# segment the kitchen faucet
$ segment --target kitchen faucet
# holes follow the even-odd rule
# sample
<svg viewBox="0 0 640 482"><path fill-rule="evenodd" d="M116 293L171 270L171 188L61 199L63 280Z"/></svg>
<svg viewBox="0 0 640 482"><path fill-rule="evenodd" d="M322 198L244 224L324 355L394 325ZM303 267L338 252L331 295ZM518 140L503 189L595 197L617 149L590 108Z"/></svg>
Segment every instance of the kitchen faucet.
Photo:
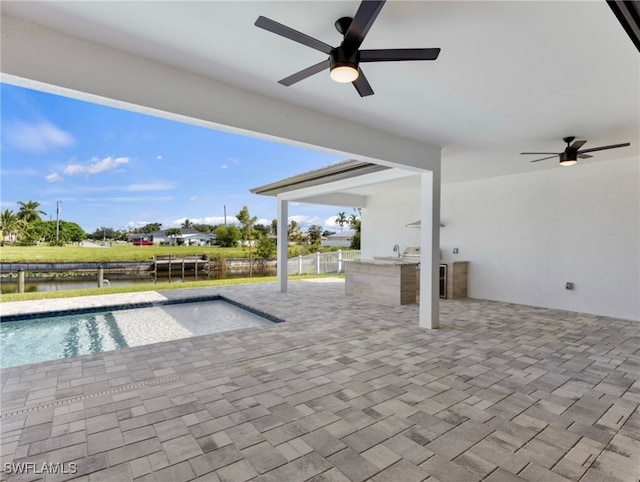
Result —
<svg viewBox="0 0 640 482"><path fill-rule="evenodd" d="M398 258L400 258L401 257L400 248L398 244L395 244L393 248L393 252L397 252Z"/></svg>

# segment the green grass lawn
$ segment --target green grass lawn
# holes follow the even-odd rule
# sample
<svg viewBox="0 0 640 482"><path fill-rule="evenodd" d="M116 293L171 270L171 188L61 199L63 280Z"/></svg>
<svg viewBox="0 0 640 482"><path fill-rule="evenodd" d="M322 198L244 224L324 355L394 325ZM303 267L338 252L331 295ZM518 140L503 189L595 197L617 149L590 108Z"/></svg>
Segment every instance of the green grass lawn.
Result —
<svg viewBox="0 0 640 482"><path fill-rule="evenodd" d="M36 292L22 293L0 294L0 302L21 301L35 301L45 299L64 298L108 294L127 293L134 292L207 287L226 285L273 282L277 279L274 275L267 277L243 278L196 281L180 283L163 283L136 285L137 284L115 287L110 287L86 289ZM289 279L308 279L324 277L343 277L343 275L337 275L314 275L290 276Z"/></svg>
<svg viewBox="0 0 640 482"><path fill-rule="evenodd" d="M177 283L135 284L123 286L85 289L50 291L3 294L0 295L0 302L19 301L31 301L44 299L63 298L97 295L151 291L191 288L237 284L253 283L275 281L277 277L257 277L255 278L243 278L231 279L211 280Z"/></svg>
<svg viewBox="0 0 640 482"><path fill-rule="evenodd" d="M246 251L241 248L224 248L216 246L134 246L130 244L122 244L114 243L108 247L85 247L69 245L60 247L46 246L6 246L0 247L0 261L5 262L96 262L119 261L150 261L154 255L196 255L205 254L211 257L221 255L227 258L242 258L247 256Z"/></svg>

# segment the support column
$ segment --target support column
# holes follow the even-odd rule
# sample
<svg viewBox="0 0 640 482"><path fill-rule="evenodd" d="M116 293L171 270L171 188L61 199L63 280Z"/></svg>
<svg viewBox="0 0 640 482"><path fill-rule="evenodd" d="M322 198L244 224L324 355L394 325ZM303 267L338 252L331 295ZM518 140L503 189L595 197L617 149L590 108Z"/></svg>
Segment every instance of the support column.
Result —
<svg viewBox="0 0 640 482"><path fill-rule="evenodd" d="M440 172L440 165L438 169L421 174L421 237L420 241L421 255L420 292L419 324L421 328L435 329L439 327L439 274L440 252L440 189L441 185Z"/></svg>
<svg viewBox="0 0 640 482"><path fill-rule="evenodd" d="M281 292L287 292L288 270L288 201L282 199L278 195L277 204L277 279L279 288Z"/></svg>
<svg viewBox="0 0 640 482"><path fill-rule="evenodd" d="M104 270L103 266L99 266L98 268L97 275L97 284L98 288L102 288L104 285Z"/></svg>

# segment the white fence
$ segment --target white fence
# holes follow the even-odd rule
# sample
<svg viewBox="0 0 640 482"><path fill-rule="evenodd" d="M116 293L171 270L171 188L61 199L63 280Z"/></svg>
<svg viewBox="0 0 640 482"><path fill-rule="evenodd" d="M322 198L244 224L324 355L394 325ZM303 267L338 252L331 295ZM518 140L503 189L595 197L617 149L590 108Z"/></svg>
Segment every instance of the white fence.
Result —
<svg viewBox="0 0 640 482"><path fill-rule="evenodd" d="M344 265L343 261L355 260L360 259L360 250L338 250L338 251L323 253L317 253L288 259L288 275L344 273Z"/></svg>

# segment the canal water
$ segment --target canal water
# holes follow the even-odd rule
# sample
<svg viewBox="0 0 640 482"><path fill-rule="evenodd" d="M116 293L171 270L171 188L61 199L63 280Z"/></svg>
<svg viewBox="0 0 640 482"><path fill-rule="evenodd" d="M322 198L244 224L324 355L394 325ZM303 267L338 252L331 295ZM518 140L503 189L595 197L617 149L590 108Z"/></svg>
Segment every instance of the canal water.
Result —
<svg viewBox="0 0 640 482"><path fill-rule="evenodd" d="M122 274L110 276L106 274L104 286L118 286L165 283L183 283L187 282L220 279L249 278L249 272L244 270L232 270L234 271L204 273L197 276L185 274L184 278L179 274L174 274L171 279L167 276L161 276L154 280L153 274L137 274L133 276L123 276ZM25 292L59 291L64 290L97 288L97 278L93 276L79 277L57 277L25 282ZM1 294L18 293L18 287L17 278L10 281L1 280L0 289ZM252 277L275 276L275 269L268 269L261 270L253 270Z"/></svg>

